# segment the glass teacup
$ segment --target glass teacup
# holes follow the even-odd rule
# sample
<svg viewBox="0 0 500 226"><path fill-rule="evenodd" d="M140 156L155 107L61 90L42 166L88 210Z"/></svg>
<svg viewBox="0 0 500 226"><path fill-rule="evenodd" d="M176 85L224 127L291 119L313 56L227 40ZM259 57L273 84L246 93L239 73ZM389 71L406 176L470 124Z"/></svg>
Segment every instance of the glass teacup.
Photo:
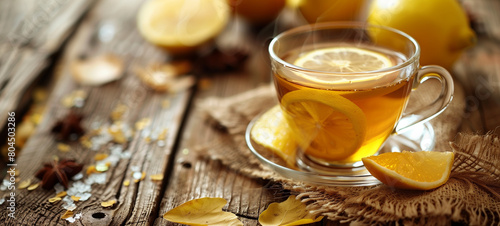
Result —
<svg viewBox="0 0 500 226"><path fill-rule="evenodd" d="M439 66L419 66L420 49L418 43L409 35L392 28L356 23L343 22L306 25L284 32L273 39L269 47L273 76L279 102L284 116L291 129L298 147L297 152L297 161L303 166L310 168L312 164L337 168L353 167L360 164L361 158L376 154L389 136L435 117L445 109L453 98L453 79L445 69ZM420 84L431 78L439 80L441 84L441 95L433 102L410 114L404 114L411 92Z"/></svg>

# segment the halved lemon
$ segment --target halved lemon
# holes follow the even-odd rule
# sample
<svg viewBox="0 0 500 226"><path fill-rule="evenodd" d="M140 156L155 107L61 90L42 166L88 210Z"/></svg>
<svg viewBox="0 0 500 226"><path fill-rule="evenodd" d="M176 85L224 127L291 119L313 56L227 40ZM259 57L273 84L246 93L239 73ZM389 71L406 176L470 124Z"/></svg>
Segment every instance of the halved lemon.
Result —
<svg viewBox="0 0 500 226"><path fill-rule="evenodd" d="M434 152L428 151L412 152L404 151L400 153L384 153L377 156L372 156L364 158L362 160L367 170L375 177L385 184L392 187L405 189L426 190L437 188L445 183L449 178L454 160L454 152Z"/></svg>
<svg viewBox="0 0 500 226"><path fill-rule="evenodd" d="M147 41L164 48L174 53L181 53L190 51L212 39L224 29L230 17L230 10L226 0L149 0L143 4L139 10L137 17L138 28L141 34Z"/></svg>
<svg viewBox="0 0 500 226"><path fill-rule="evenodd" d="M289 126L283 116L282 111L279 105L277 105L266 112L257 120L250 133L252 140L271 151L285 161L287 165L293 167L295 164L295 158L297 145L292 134Z"/></svg>
<svg viewBox="0 0 500 226"><path fill-rule="evenodd" d="M284 95L281 102L284 111L284 115L297 141L301 148L305 149L305 153L312 157L328 161L342 161L356 152L361 146L364 140L366 132L366 118L364 113L356 104L345 98L331 91L315 90L295 90Z"/></svg>

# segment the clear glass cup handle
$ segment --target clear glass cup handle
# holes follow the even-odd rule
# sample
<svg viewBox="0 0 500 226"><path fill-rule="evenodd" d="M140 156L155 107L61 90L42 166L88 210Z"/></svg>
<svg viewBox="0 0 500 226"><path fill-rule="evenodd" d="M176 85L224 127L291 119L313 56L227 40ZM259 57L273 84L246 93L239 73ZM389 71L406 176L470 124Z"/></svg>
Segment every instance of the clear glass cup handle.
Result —
<svg viewBox="0 0 500 226"><path fill-rule="evenodd" d="M398 123L395 129L394 133L401 133L405 130L415 125L426 122L431 119L435 117L445 110L452 100L453 99L454 87L453 80L451 76L447 70L439 66L433 65L421 67L416 76L415 81L414 88L418 88L418 84L419 85L423 83L429 79L436 79L440 81L441 85L441 92L437 98L433 102L418 109L410 113L405 113Z"/></svg>

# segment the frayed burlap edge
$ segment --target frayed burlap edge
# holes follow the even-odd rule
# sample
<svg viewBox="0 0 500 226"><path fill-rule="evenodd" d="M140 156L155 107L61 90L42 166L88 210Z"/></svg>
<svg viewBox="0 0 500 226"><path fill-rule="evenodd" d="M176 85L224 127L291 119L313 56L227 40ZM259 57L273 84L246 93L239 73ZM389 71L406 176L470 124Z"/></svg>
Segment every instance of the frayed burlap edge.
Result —
<svg viewBox="0 0 500 226"><path fill-rule="evenodd" d="M232 97L224 98L208 98L199 103L200 107L208 120L213 123L213 132L218 134L215 140L198 148L200 156L219 160L228 167L250 177L266 179L281 183L283 187L295 193L306 203L309 210L325 216L331 220L356 224L376 224L397 223L421 225L439 225L448 224L452 221L478 225L483 225L500 221L499 173L500 151L498 138L491 134L485 135L460 134L456 137L457 132L462 116L465 106L463 90L460 86L455 86L455 99L445 112L432 121L438 139L436 146L436 151L455 151L456 159L450 180L444 185L432 191L416 191L396 190L384 185L365 187L329 187L305 184L282 177L260 163L247 147L244 138L247 123L258 114L276 104L276 98L273 88L267 85ZM449 146L448 142L452 140L457 140ZM412 102L418 102L424 97Z"/></svg>

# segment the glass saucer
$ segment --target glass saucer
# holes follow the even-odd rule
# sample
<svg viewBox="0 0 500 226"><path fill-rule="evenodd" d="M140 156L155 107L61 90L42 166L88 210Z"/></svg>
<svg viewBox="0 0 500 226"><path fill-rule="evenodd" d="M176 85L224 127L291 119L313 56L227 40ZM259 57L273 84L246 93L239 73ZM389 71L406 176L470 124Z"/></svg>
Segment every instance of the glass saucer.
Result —
<svg viewBox="0 0 500 226"><path fill-rule="evenodd" d="M304 162L300 160L297 163L297 168L291 168L278 156L251 139L250 133L255 123L261 115L257 115L249 124L246 130L245 137L247 145L251 151L262 163L270 168L284 177L294 180L312 184L332 186L368 186L382 183L371 175L366 169L361 162L357 162L350 167L332 167L315 164L311 161ZM378 153L409 151L432 151L435 145L435 137L434 130L431 124L427 122L415 125L401 133L389 137L381 148Z"/></svg>

